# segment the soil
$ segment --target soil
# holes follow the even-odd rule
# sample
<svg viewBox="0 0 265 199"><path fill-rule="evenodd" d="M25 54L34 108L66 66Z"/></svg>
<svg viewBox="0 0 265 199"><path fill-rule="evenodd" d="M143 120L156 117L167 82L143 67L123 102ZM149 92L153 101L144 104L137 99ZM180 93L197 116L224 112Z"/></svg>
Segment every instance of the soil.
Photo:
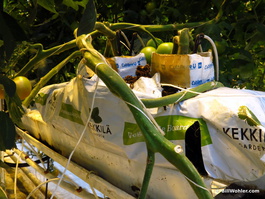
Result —
<svg viewBox="0 0 265 199"><path fill-rule="evenodd" d="M151 78L150 69L150 65L146 64L148 65L142 66L141 65L137 67L135 74L137 76L133 76L129 75L125 77L124 78L125 82L131 85L129 86L132 88L133 88L133 84L141 77L147 77Z"/></svg>
<svg viewBox="0 0 265 199"><path fill-rule="evenodd" d="M135 76L129 75L125 77L124 78L125 82L129 84L132 89L134 87L134 83L141 77L145 77L152 78L151 73L150 69L151 69L149 64L148 64L144 66L138 66L135 73ZM167 86L162 86L163 90L162 91L162 96L164 96L168 95L173 94L180 91L181 90L173 87Z"/></svg>

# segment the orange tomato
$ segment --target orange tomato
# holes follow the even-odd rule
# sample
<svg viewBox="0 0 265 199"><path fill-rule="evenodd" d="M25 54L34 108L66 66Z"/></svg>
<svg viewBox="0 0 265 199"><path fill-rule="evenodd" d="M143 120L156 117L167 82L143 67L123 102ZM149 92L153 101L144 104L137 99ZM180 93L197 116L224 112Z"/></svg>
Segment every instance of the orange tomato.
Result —
<svg viewBox="0 0 265 199"><path fill-rule="evenodd" d="M27 78L23 76L18 76L13 79L14 83L15 81L16 87L16 92L21 100L24 100L30 93L32 89L32 87L31 83L28 78Z"/></svg>

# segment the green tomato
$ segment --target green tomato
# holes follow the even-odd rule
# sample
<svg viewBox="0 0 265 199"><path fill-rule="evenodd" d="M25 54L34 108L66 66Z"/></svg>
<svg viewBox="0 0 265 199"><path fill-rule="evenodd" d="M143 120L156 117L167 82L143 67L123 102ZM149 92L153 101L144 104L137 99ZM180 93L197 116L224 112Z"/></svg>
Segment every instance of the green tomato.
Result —
<svg viewBox="0 0 265 199"><path fill-rule="evenodd" d="M161 43L157 48L156 53L161 54L171 54L173 49L173 42L163 42L165 43Z"/></svg>
<svg viewBox="0 0 265 199"><path fill-rule="evenodd" d="M144 53L146 60L148 64L151 64L151 57L153 52L156 52L156 48L155 48L151 46L146 46L148 47L144 47L140 52L140 53Z"/></svg>
<svg viewBox="0 0 265 199"><path fill-rule="evenodd" d="M152 13L153 11L156 7L156 3L152 1L150 3L149 1L146 5L146 10L148 13Z"/></svg>
<svg viewBox="0 0 265 199"><path fill-rule="evenodd" d="M157 47L153 39L148 40L148 41L146 45L147 46L151 46L155 48L156 48L162 43L164 42L159 38L155 38L157 43Z"/></svg>

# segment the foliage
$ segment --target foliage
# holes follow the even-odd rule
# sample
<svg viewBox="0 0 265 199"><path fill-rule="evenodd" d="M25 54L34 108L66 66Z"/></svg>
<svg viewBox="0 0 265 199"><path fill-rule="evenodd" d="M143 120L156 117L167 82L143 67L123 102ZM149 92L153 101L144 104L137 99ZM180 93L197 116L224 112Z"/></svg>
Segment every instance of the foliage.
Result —
<svg viewBox="0 0 265 199"><path fill-rule="evenodd" d="M200 22L204 22L213 19L219 13L215 21L206 25L199 25L193 28L193 36L201 32L209 36L218 43L221 81L227 86L232 87L238 87L259 90L265 90L264 83L264 56L265 58L264 45L265 31L264 20L265 2L261 0L253 1L245 1L235 0L226 2L223 8L221 7L223 0L201 1L192 1L188 3L183 0L174 1L170 0L111 0L106 3L102 0L96 0L95 4L97 12L97 20L103 22L115 23L120 22L128 22L140 24L166 24ZM0 52L1 68L6 67L5 71L12 72L7 65L16 66L11 68L18 71L22 66L35 52L27 47L32 43L41 43L47 48L69 41L73 38L73 32L80 22L88 0L83 0L77 1L71 0L55 1L51 0L25 1L5 0L2 6L1 16L3 16L5 27L1 32L0 43ZM30 75L33 78L39 77L62 59L66 55L64 54L52 59L48 59L38 64L35 68L36 72ZM56 77L52 79L51 83L69 80L74 76L76 62L67 65ZM172 31L160 32L154 34L165 41L170 41L176 32ZM94 41L99 51L104 53L106 38L101 36ZM125 30L129 39L132 33ZM146 35L141 35L145 39L151 39ZM206 50L208 46L204 44ZM3 22L0 21L2 27Z"/></svg>
<svg viewBox="0 0 265 199"><path fill-rule="evenodd" d="M3 5L1 5L0 17L4 21L0 21L2 31L0 29L0 59L1 71L9 76L13 76L17 72L37 53L36 49L31 48L31 44L38 43L42 43L45 49L67 42L73 39L73 32L77 27L83 11L88 0L80 1L65 0L59 3L55 2L52 0L47 1L45 0L20 1L6 0ZM31 80L35 79L36 81L50 70L54 66L62 60L65 56L70 54L72 52L68 52L61 54L52 59L45 59L38 63L34 68L34 73L28 73L27 75ZM64 71L60 71L53 79L51 83L66 81L75 76L75 67L77 61L72 60L73 63L71 63L66 66Z"/></svg>

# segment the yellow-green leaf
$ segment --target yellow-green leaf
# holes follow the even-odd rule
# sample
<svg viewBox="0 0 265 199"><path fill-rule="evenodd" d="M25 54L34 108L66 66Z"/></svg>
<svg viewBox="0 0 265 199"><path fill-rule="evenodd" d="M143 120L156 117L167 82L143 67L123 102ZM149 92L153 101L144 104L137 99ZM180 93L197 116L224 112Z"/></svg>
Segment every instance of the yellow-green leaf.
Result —
<svg viewBox="0 0 265 199"><path fill-rule="evenodd" d="M44 8L48 10L53 13L58 14L55 8L55 5L54 0L38 0L38 4Z"/></svg>
<svg viewBox="0 0 265 199"><path fill-rule="evenodd" d="M252 111L246 106L240 106L238 110L238 117L243 120L244 120L251 126L256 126L261 125L260 121L258 119Z"/></svg>

